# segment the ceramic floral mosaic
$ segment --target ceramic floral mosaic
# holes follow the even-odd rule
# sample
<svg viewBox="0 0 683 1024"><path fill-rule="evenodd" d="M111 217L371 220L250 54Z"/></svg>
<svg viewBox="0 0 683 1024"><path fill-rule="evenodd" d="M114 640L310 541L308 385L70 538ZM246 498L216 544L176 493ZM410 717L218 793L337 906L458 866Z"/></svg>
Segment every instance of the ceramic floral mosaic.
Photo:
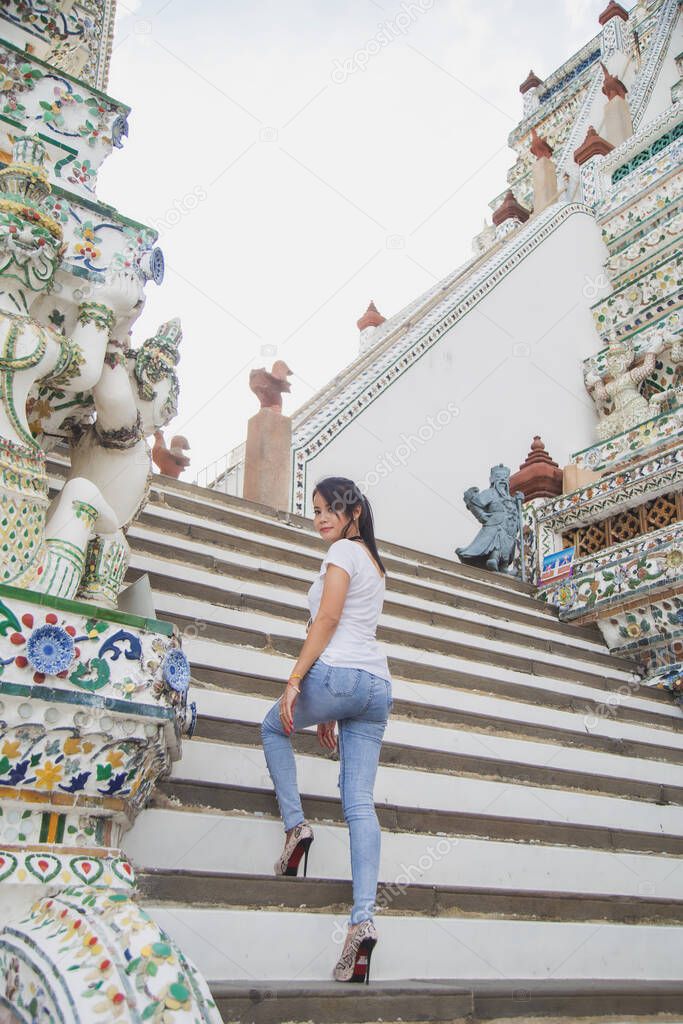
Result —
<svg viewBox="0 0 683 1024"><path fill-rule="evenodd" d="M28 914L10 930L0 934L0 972L5 978L5 995L26 1020L63 1020L59 1010L66 989L76 1020L105 1024L149 1021L153 1024L219 1024L221 1020L206 985L193 964L129 895L85 886L69 886L55 896L38 899ZM40 944L40 963L49 969L37 971L34 950ZM63 963L71 964L68 973L59 969Z"/></svg>

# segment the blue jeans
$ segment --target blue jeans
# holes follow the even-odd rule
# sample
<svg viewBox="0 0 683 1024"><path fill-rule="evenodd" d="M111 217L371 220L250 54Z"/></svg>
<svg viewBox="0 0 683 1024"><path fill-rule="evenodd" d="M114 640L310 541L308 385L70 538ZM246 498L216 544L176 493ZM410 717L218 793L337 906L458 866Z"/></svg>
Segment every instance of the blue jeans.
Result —
<svg viewBox="0 0 683 1024"><path fill-rule="evenodd" d="M340 790L344 817L349 827L354 903L350 919L352 925L364 920L372 920L378 880L380 849L380 829L374 805L373 792L381 744L392 703L391 682L364 670L331 666L317 659L301 681L301 691L294 708L294 730L332 720L338 723L340 766L338 786ZM262 737L265 756L286 832L305 820L297 784L296 767L290 737L285 734L279 716L279 699L268 711L262 723Z"/></svg>

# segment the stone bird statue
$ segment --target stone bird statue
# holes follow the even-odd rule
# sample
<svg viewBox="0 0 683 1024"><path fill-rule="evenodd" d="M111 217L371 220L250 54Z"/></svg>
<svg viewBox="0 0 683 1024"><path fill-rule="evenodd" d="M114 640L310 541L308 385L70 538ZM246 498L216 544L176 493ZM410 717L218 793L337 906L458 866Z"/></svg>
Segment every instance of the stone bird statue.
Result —
<svg viewBox="0 0 683 1024"><path fill-rule="evenodd" d="M278 359L273 365L270 374L264 367L251 370L249 376L249 387L259 399L261 408L269 408L278 412L282 412L282 392L291 392L291 386L287 379L292 373L284 361Z"/></svg>
<svg viewBox="0 0 683 1024"><path fill-rule="evenodd" d="M183 453L191 448L185 437L179 435L172 438L170 449L166 445L162 430L156 430L155 435L155 441L152 451L152 458L161 473L177 479L180 475L190 464L190 459Z"/></svg>

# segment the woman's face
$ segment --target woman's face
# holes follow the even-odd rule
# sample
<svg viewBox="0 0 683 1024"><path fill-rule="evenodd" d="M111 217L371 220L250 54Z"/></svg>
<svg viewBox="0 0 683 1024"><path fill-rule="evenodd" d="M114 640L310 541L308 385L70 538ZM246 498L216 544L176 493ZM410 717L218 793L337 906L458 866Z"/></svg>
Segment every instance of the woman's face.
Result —
<svg viewBox="0 0 683 1024"><path fill-rule="evenodd" d="M320 493L314 491L313 498L313 520L315 528L323 540L330 543L342 538L344 528L351 518L350 514L336 513ZM351 529L347 532L354 534L355 530Z"/></svg>

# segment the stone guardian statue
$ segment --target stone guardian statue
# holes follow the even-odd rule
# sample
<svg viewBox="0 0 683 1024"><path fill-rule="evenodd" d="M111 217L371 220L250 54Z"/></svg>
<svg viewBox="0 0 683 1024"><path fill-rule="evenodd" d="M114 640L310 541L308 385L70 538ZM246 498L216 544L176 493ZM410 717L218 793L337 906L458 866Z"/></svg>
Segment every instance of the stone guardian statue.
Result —
<svg viewBox="0 0 683 1024"><path fill-rule="evenodd" d="M483 526L469 546L454 549L461 562L497 572L509 572L514 558L518 539L520 522L518 500L510 494L509 486L510 470L501 464L491 467L489 488L481 492L478 487L468 488L464 493L464 500L467 508Z"/></svg>

